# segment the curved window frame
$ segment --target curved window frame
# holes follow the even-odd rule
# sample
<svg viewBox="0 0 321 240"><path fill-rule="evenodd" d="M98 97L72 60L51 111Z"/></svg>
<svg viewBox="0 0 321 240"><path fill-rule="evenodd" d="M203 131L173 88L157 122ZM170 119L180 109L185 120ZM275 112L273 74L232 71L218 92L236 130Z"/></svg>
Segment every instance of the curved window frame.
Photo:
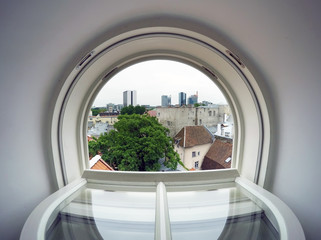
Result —
<svg viewBox="0 0 321 240"><path fill-rule="evenodd" d="M233 115L235 128L233 150L232 168L237 169L240 175L263 187L270 148L270 124L268 112L264 97L255 79L249 70L236 55L215 40L199 33L180 28L164 27L152 27L138 29L121 34L111 38L97 47L83 58L64 82L58 94L51 123L51 141L54 167L58 186L61 187L81 177L85 169L88 169L87 124L87 117L95 97L108 80L123 69L133 64L143 61L155 59L166 59L178 61L192 66L201 71L213 80L226 97Z"/></svg>

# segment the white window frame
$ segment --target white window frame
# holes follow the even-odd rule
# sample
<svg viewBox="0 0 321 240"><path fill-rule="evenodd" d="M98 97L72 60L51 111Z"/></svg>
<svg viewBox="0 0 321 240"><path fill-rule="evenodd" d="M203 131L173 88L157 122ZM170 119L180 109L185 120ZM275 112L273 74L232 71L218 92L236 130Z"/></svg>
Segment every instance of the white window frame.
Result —
<svg viewBox="0 0 321 240"><path fill-rule="evenodd" d="M67 203L66 199L78 190L84 187L114 191L156 191L157 196L156 202L155 227L155 239L172 239L170 226L169 211L166 198L169 191L203 191L219 189L238 186L253 194L253 201L262 208L274 227L279 231L280 239L287 240L296 239L301 240L305 239L304 233L299 221L290 208L285 205L282 201L272 194L248 180L241 177L236 169L229 170L223 169L216 172L198 171L187 172L176 175L168 172L164 173L128 172L130 173L111 171L111 174L106 174L102 171L85 170L81 178L67 185L48 197L35 208L28 218L23 227L20 237L21 240L34 239L45 239L47 229L55 220L59 211L60 204Z"/></svg>
<svg viewBox="0 0 321 240"><path fill-rule="evenodd" d="M151 27L147 28L141 28L126 32L110 38L83 57L57 91L51 126L51 145L53 162L58 186L61 187L81 177L82 173L88 168L88 149L86 137L88 114L95 97L108 80L118 72L134 63L154 59L166 59L179 61L190 65L201 71L213 80L226 97L234 118L234 134L232 168L237 169L240 175L262 186L264 183L270 149L270 124L268 110L263 95L257 82L249 70L236 55L215 40L206 29L198 29L198 32L180 28L168 27Z"/></svg>

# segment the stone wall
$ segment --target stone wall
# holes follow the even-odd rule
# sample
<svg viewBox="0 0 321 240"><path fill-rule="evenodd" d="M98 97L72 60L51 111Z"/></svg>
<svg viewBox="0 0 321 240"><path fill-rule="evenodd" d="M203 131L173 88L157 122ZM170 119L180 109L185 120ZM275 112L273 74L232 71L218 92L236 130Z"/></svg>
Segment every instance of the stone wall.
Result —
<svg viewBox="0 0 321 240"><path fill-rule="evenodd" d="M212 127L224 121L224 116L229 116L231 113L230 109L228 105L212 105L208 106L193 107L191 106L173 107L156 107L156 116L161 124L166 127L170 130L170 136L173 137L185 126L203 125L208 127Z"/></svg>

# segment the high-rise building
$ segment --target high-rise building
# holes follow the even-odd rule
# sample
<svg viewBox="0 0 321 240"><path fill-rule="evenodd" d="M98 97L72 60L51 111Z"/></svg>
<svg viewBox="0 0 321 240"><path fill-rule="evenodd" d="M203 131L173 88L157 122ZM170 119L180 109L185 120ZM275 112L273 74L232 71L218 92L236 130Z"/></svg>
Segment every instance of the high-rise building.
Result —
<svg viewBox="0 0 321 240"><path fill-rule="evenodd" d="M195 95L191 95L188 99L188 104L191 104L192 105L198 102L198 93L197 91Z"/></svg>
<svg viewBox="0 0 321 240"><path fill-rule="evenodd" d="M179 105L181 106L186 105L186 93L182 92L180 92L179 95Z"/></svg>
<svg viewBox="0 0 321 240"><path fill-rule="evenodd" d="M161 97L161 105L162 107L166 107L171 105L171 96L163 95Z"/></svg>
<svg viewBox="0 0 321 240"><path fill-rule="evenodd" d="M137 94L136 90L128 90L123 92L123 103L124 107L126 107L130 105L136 106L137 104Z"/></svg>

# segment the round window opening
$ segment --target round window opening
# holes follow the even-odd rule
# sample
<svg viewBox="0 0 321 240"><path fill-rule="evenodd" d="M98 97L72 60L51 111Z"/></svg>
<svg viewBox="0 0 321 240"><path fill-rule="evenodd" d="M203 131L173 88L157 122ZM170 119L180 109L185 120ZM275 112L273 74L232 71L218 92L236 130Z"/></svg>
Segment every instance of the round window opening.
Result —
<svg viewBox="0 0 321 240"><path fill-rule="evenodd" d="M266 104L262 93L255 79L241 59L225 47L206 35L182 29L166 27L153 27L133 30L110 38L83 57L65 81L58 94L52 120L51 143L58 185L62 186L80 177L86 169L95 169L96 165L100 164L112 171L118 170L143 171L185 171L206 169L221 169L223 165L237 170L239 174L263 186L270 147L270 123ZM211 147L221 142L223 146L231 146L222 154L210 151ZM220 155L220 166L210 157ZM116 79L127 74L125 83ZM179 73L181 66L185 66L184 75ZM206 149L201 147L203 142L209 142ZM110 92L104 93L104 85ZM101 132L107 137L101 139ZM122 131L128 135L118 135ZM130 151L129 144L135 148ZM99 92L106 98L101 99ZM135 138L128 138L131 133ZM190 139L190 134L196 135ZM138 131L140 135L133 135Z"/></svg>
<svg viewBox="0 0 321 240"><path fill-rule="evenodd" d="M210 78L200 71L186 64L171 60L149 60L134 64L120 71L108 80L104 87L99 91L90 110L88 118L87 132L90 169L114 171L193 171L231 168L233 141L234 123L232 113L227 101L222 92Z"/></svg>

